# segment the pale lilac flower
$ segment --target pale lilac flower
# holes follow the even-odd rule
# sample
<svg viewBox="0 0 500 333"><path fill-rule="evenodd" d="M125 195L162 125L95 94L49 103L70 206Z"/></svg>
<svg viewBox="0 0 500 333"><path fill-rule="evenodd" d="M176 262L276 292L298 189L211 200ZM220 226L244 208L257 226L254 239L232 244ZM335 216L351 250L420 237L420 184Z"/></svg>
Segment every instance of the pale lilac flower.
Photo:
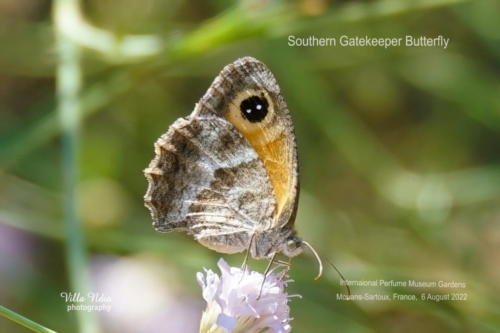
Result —
<svg viewBox="0 0 500 333"><path fill-rule="evenodd" d="M283 278L283 274L270 272L265 278L263 287L264 274L258 272L245 270L235 267L231 267L221 258L217 264L221 272L220 277L212 271L205 269L205 274L199 272L196 277L203 290L203 297L208 304L202 316L200 327L200 333L238 333L242 332L249 333L283 333L291 331L288 302L288 296L285 290L287 283ZM260 296L261 285L262 291Z"/></svg>

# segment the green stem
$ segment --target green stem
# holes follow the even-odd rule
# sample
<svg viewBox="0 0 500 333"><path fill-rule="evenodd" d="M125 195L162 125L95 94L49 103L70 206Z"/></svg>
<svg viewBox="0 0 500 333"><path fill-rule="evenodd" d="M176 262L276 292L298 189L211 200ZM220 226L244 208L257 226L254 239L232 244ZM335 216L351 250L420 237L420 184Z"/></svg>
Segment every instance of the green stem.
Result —
<svg viewBox="0 0 500 333"><path fill-rule="evenodd" d="M56 34L56 43L59 56L56 77L56 83L58 110L62 136L62 167L64 202L64 215L66 230L66 258L71 289L75 292L79 292L85 295L88 290L88 276L84 234L79 220L77 187L79 174L78 162L80 115L81 110L80 95L82 76L80 65L80 48L68 38L60 23L64 19L62 15L66 7L72 4L76 0L59 0L54 3ZM79 332L90 333L98 331L97 323L92 312L81 311L77 313Z"/></svg>
<svg viewBox="0 0 500 333"><path fill-rule="evenodd" d="M41 325L15 312L5 307L0 305L0 315L4 316L4 317L21 325L35 332L46 333L56 333L56 332Z"/></svg>

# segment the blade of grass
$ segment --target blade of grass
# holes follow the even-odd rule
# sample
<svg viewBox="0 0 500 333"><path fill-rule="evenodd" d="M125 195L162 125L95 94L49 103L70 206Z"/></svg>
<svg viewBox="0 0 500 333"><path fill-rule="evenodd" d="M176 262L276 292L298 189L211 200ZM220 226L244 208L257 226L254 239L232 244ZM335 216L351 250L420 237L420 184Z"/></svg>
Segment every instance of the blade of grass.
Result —
<svg viewBox="0 0 500 333"><path fill-rule="evenodd" d="M21 159L31 151L48 142L59 134L60 130L58 114L52 111L56 107L55 103L52 99L44 103L44 108L50 110L44 116L22 129L21 129L11 137L2 137L0 140L0 164L3 169L8 169ZM80 93L79 99L80 109L80 117L85 118L100 110L105 105L118 96L128 91L131 87L131 81L128 73L124 71L119 71L113 73L107 77L98 80Z"/></svg>
<svg viewBox="0 0 500 333"><path fill-rule="evenodd" d="M66 258L70 283L73 292L79 292L86 296L88 289L88 276L84 234L79 220L78 207L77 188L79 173L78 161L80 116L81 106L79 97L82 79L82 73L80 65L80 47L66 36L61 21L65 20L65 13L67 6L71 6L76 0L59 0L54 3L54 14L57 52L59 56L56 75L56 86L59 118L62 135L63 191L64 218L66 229ZM79 332L88 333L99 332L94 313L85 311L78 311L77 316Z"/></svg>
<svg viewBox="0 0 500 333"><path fill-rule="evenodd" d="M42 333L56 333L56 332L41 325L5 307L0 305L0 315L29 329L32 331Z"/></svg>
<svg viewBox="0 0 500 333"><path fill-rule="evenodd" d="M158 69L164 69L170 66L180 59L202 55L214 49L237 41L246 40L257 36L274 38L292 33L321 28L339 23L351 23L393 15L400 15L411 12L429 10L442 6L449 6L468 1L464 0L413 1L397 5L395 1L382 0L372 3L359 3L343 5L320 17L303 19L297 15L293 8L276 6L259 11L254 11L238 6L213 19L207 21L194 30L180 38L172 38L167 48L157 56L149 58L146 63L147 71L142 68L135 68L142 78L147 77L149 73L153 78L159 73ZM32 150L47 142L59 133L60 129L57 125L57 117L50 113L43 118L0 147L0 163L5 170ZM131 82L129 73L119 70L107 78L84 90L81 97L81 116L86 117L99 110L116 96L126 92L143 81L136 79Z"/></svg>

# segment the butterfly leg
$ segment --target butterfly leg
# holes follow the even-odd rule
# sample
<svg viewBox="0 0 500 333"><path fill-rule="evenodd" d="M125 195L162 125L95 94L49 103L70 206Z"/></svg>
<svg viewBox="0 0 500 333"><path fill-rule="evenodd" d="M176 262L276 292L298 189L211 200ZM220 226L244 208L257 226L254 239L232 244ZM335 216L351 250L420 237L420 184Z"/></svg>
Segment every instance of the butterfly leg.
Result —
<svg viewBox="0 0 500 333"><path fill-rule="evenodd" d="M291 265L291 259L290 257L288 261L281 260L277 260L276 263L277 265L286 267L290 267Z"/></svg>
<svg viewBox="0 0 500 333"><path fill-rule="evenodd" d="M245 255L241 268L243 272L242 277L241 275L240 284L243 279L243 277L244 277L248 267L247 264L251 248L255 235L255 233L253 233L250 239L248 247L246 251Z"/></svg>
<svg viewBox="0 0 500 333"><path fill-rule="evenodd" d="M277 254L276 251L272 256L265 270L263 275L264 275L262 283L260 287L260 290L258 295L257 300L260 299L264 285L265 281L266 278L274 261Z"/></svg>
<svg viewBox="0 0 500 333"><path fill-rule="evenodd" d="M246 269L247 264L249 255L251 248L255 235L255 233L253 233L250 239L248 247L246 251L244 259L242 264L241 269Z"/></svg>
<svg viewBox="0 0 500 333"><path fill-rule="evenodd" d="M287 274L291 267L291 262L292 258L290 257L289 256L288 261L278 260L276 262L277 265L284 267L283 271L281 271L281 275L280 280L282 280Z"/></svg>

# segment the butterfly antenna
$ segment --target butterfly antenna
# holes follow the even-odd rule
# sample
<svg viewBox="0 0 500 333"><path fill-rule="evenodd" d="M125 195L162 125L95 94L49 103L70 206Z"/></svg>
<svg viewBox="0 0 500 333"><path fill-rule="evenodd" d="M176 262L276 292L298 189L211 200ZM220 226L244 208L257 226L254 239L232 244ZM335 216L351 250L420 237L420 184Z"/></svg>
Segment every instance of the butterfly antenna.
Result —
<svg viewBox="0 0 500 333"><path fill-rule="evenodd" d="M327 263L331 265L332 267L338 274L344 283L347 289L349 297L350 295L351 297L351 291L349 285L348 285L346 280L342 273L340 271L334 264L327 260Z"/></svg>
<svg viewBox="0 0 500 333"><path fill-rule="evenodd" d="M322 261L320 257L313 247L306 241L302 240L302 243L308 247L312 252L316 258L319 264L319 270L318 274L315 278L315 280L317 280L322 276L323 270L323 266Z"/></svg>

